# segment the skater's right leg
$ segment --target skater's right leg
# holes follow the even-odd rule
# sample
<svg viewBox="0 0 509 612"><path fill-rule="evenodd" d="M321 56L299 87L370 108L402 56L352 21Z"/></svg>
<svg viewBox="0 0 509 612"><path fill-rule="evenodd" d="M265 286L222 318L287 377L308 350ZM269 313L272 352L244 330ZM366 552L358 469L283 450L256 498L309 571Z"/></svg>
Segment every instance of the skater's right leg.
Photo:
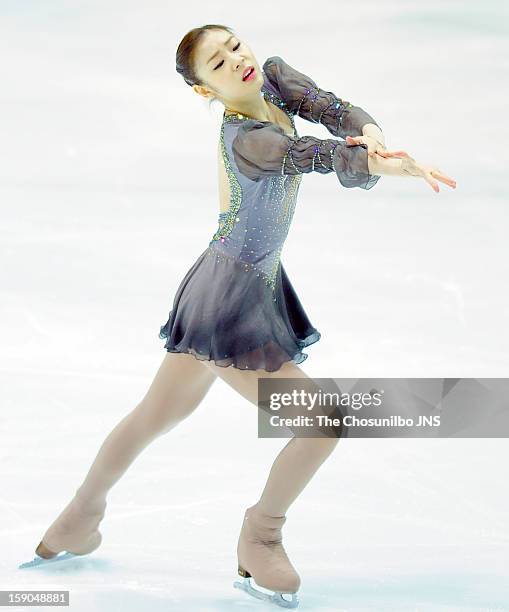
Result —
<svg viewBox="0 0 509 612"><path fill-rule="evenodd" d="M36 551L39 556L50 559L63 550L85 554L100 546L101 536L97 528L104 515L107 493L125 472L134 460L151 441L172 429L195 410L216 378L215 374L208 369L194 355L167 352L145 396L131 412L122 419L105 439L85 479L76 492L75 496L46 532Z"/></svg>
<svg viewBox="0 0 509 612"><path fill-rule="evenodd" d="M167 353L154 379L144 397L132 411L121 420L104 441L83 483L79 488L80 496L89 502L105 499L108 492L124 473L141 451L156 438L168 432L195 410L207 393L216 378L197 358L188 354L166 352Z"/></svg>

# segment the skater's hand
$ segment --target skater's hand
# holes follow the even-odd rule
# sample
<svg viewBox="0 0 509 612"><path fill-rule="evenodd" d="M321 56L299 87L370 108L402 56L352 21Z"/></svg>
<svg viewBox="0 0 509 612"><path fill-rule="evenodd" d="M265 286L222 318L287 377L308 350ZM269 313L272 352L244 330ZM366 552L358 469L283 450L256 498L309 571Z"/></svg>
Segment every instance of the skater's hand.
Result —
<svg viewBox="0 0 509 612"><path fill-rule="evenodd" d="M374 156L375 154L379 154L385 156L386 149L384 144L377 140L373 137L368 135L362 135L354 137L347 136L346 141L347 146L352 146L356 145L363 144L367 145L367 150L370 157Z"/></svg>
<svg viewBox="0 0 509 612"><path fill-rule="evenodd" d="M402 158L402 170L406 173L424 178L436 193L440 192L437 180L455 189L456 187L456 182L453 178L449 177L436 167L418 163L404 151L396 151L394 152L387 152L386 157L395 157Z"/></svg>
<svg viewBox="0 0 509 612"><path fill-rule="evenodd" d="M368 144L368 156L378 155L387 158L398 158L402 159L401 172L405 174L424 178L436 193L440 192L437 180L453 188L456 188L456 182L453 178L449 177L436 167L419 163L407 153L401 150L396 151L378 150L372 155L369 153L369 144L365 142L366 138L372 140L370 137L363 136L353 138L348 135L346 139L347 145L364 144Z"/></svg>

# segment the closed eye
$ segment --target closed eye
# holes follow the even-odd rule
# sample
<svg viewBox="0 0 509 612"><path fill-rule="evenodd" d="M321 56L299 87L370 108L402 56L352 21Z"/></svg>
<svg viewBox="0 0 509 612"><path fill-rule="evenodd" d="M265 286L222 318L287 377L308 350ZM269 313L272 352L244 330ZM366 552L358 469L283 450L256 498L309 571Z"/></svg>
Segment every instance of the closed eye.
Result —
<svg viewBox="0 0 509 612"><path fill-rule="evenodd" d="M234 46L232 50L235 51L239 48L241 43L239 42ZM223 59L214 69L215 70L223 65L224 61Z"/></svg>

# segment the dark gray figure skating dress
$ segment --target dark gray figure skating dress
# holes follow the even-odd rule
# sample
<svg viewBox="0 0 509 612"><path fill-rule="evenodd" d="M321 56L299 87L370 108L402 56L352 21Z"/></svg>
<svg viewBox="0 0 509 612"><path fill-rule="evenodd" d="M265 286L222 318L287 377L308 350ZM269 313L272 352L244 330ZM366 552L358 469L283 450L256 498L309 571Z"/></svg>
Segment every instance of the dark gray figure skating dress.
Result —
<svg viewBox="0 0 509 612"><path fill-rule="evenodd" d="M189 353L201 360L212 360L219 366L253 370L276 371L286 361L300 363L309 356L301 350L319 340L321 334L311 323L284 269L280 257L293 215L302 174L314 171L322 174L335 173L342 186L371 189L381 176L369 174L366 145L347 146L343 140L298 136L293 117L297 115L312 122L323 124L332 135L342 138L362 135L362 127L369 122L378 125L367 112L318 87L312 79L292 68L279 56L267 58L263 66L264 83L261 93L267 101L280 107L289 116L295 135L291 137L277 124L250 118L240 114L224 114L220 133L222 152L230 189L230 208L219 215L219 225L208 246L188 271L178 287L167 322L160 328L159 337L166 340L164 347L170 352Z"/></svg>

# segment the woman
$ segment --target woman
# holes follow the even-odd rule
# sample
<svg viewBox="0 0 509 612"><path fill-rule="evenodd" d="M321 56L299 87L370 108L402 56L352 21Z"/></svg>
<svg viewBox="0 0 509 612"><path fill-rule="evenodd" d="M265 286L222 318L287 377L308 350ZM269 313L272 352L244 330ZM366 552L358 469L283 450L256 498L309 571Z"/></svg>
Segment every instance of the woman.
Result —
<svg viewBox="0 0 509 612"><path fill-rule="evenodd" d="M218 230L179 285L167 322L160 329L167 353L144 399L110 432L74 498L45 533L35 552L40 559L55 559L60 551L67 551L67 556L89 554L102 543L98 526L104 515L107 494L140 452L155 438L169 431L194 411L218 376L257 407L258 377L299 378L317 388L298 365L308 356L301 349L319 340L320 333L310 322L279 259L292 217L302 174L314 171L322 174L335 173L342 186L371 189L382 175L423 177L438 193L438 180L454 188L456 183L437 169L420 164L403 151L390 152L385 149L383 132L367 112L319 88L314 81L277 56L266 59L262 71L250 48L227 26L208 25L191 30L177 48L177 70L199 96L219 99L225 106L219 145L220 212ZM259 501L245 510L237 548L239 574L244 576L243 588L250 591L250 575L257 584L275 592L271 600L285 607L296 606L300 577L283 550L281 530L289 508L337 444L339 437L329 433L320 437L293 437L276 458ZM335 138L298 137L293 115L323 125ZM292 593L292 602L285 602L280 593Z"/></svg>

